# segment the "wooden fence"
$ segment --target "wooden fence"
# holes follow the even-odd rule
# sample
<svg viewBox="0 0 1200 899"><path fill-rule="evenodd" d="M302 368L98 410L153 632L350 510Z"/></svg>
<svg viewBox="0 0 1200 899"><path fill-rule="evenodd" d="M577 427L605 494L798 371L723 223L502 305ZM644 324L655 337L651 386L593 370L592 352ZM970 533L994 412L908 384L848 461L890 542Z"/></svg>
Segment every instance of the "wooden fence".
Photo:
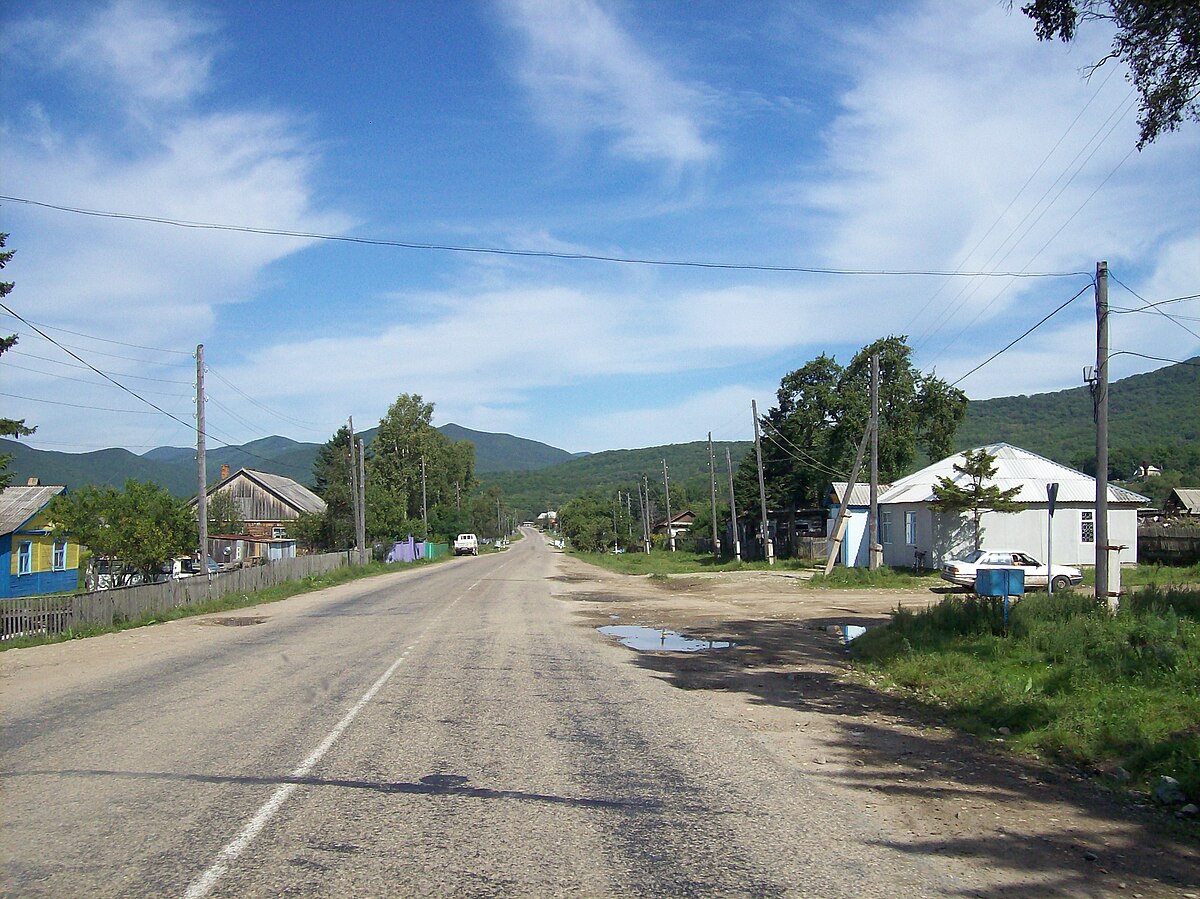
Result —
<svg viewBox="0 0 1200 899"><path fill-rule="evenodd" d="M1171 564L1191 564L1200 562L1200 527L1188 525L1180 526L1170 526L1143 524L1138 528L1138 558L1140 562L1157 562Z"/></svg>
<svg viewBox="0 0 1200 899"><path fill-rule="evenodd" d="M266 565L244 568L218 574L208 578L199 576L159 583L55 597L28 597L0 600L0 639L9 639L19 636L60 633L76 628L103 626L139 619L147 615L162 614L179 607L202 605L232 594L249 593L282 583L333 570L347 564L347 553L329 553L278 560Z"/></svg>

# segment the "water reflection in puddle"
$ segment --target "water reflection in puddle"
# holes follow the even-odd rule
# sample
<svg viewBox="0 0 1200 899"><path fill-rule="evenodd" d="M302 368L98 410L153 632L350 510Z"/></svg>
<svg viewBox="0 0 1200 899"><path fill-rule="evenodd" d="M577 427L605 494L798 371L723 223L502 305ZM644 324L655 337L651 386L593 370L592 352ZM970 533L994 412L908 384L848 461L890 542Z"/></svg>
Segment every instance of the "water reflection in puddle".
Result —
<svg viewBox="0 0 1200 899"><path fill-rule="evenodd" d="M693 638L671 631L639 626L616 625L598 627L599 632L608 636L618 637L624 645L632 649L644 651L657 651L695 652L713 649L723 649L733 646L733 642Z"/></svg>

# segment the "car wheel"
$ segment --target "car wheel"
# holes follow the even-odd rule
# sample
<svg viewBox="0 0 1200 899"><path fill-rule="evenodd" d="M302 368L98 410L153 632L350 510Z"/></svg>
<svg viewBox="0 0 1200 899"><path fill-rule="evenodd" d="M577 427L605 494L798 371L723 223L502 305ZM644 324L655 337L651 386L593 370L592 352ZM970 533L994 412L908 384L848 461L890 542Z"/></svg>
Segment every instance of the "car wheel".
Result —
<svg viewBox="0 0 1200 899"><path fill-rule="evenodd" d="M1061 575L1053 577L1052 581L1052 586L1054 591L1064 591L1070 589L1070 579L1066 576Z"/></svg>

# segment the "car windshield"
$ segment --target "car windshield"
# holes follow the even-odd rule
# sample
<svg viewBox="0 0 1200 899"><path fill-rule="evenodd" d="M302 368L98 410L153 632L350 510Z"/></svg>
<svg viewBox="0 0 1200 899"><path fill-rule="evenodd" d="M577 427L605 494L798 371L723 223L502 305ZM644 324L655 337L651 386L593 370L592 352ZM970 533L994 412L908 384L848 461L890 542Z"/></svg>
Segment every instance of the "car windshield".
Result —
<svg viewBox="0 0 1200 899"><path fill-rule="evenodd" d="M962 561L969 563L974 563L980 561L985 554L982 550L975 550L962 558Z"/></svg>

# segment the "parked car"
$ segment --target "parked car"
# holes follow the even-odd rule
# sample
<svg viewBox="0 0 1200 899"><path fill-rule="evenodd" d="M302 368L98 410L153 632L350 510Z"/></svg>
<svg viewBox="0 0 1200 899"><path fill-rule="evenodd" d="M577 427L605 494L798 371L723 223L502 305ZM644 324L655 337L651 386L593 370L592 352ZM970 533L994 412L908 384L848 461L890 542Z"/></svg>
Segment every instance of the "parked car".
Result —
<svg viewBox="0 0 1200 899"><path fill-rule="evenodd" d="M456 556L461 555L472 555L477 556L479 551L479 542L477 536L472 533L458 534L454 544L454 553Z"/></svg>
<svg viewBox="0 0 1200 899"><path fill-rule="evenodd" d="M1050 573L1045 565L1027 554L1009 550L976 550L964 557L946 562L941 569L941 577L948 582L974 590L977 569L983 567L1020 567L1025 571L1024 582L1027 589L1046 588ZM1082 582L1082 574L1077 568L1053 565L1052 582L1055 590L1063 590Z"/></svg>

